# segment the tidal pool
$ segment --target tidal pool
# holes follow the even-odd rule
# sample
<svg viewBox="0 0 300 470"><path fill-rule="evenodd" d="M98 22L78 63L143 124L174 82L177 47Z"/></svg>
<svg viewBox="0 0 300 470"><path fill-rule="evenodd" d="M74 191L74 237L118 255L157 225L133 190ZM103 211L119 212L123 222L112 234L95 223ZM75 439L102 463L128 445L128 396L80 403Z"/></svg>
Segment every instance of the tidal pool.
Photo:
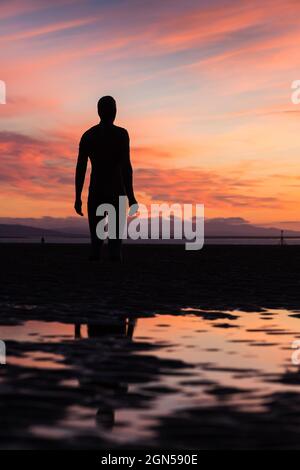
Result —
<svg viewBox="0 0 300 470"><path fill-rule="evenodd" d="M283 310L265 310L257 312L199 310L187 308L182 309L182 315L159 315L137 318L113 316L81 324L29 321L19 325L0 326L0 339L6 342L6 365L0 365L0 432L2 448L63 448L144 447L196 448L261 447L276 447L277 439L283 441L275 428L285 431L286 448L299 438L298 430L300 370L297 364L299 344L294 341L300 340L300 312ZM289 441L289 428L293 428L293 441Z"/></svg>

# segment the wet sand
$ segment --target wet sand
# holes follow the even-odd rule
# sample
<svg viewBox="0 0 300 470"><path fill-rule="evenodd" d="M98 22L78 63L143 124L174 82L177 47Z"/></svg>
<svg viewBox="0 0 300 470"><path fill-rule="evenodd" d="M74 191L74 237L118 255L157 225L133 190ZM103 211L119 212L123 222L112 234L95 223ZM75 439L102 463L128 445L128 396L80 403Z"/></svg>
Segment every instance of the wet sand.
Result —
<svg viewBox="0 0 300 470"><path fill-rule="evenodd" d="M300 249L292 246L208 247L199 252L185 252L183 247L125 246L124 263L121 267L109 264L106 259L100 265L87 262L87 246L33 245L3 245L0 249L4 273L1 284L0 338L7 342L7 364L0 367L0 448L141 448L213 449L242 448L300 448L300 369L292 361L292 342L300 339L299 283Z"/></svg>

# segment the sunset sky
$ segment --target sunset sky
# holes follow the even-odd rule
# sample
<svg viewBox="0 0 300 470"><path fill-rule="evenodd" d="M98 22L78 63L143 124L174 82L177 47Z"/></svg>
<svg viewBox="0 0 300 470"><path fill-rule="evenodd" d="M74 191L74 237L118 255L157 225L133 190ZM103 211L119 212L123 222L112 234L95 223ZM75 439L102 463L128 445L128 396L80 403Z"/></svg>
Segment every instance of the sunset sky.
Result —
<svg viewBox="0 0 300 470"><path fill-rule="evenodd" d="M289 228L300 228L299 218L300 188L300 106L291 103L291 83L300 77L300 0L238 0L234 1L218 0L109 0L0 0L1 80L5 81L7 89L7 104L0 105L1 201L0 217L73 217L74 175L79 138L85 130L98 122L96 104L99 97L108 94L113 95L119 104L116 124L128 129L131 140L136 192L140 202L182 202L205 203L207 217L242 217L251 222L263 224L286 223Z"/></svg>

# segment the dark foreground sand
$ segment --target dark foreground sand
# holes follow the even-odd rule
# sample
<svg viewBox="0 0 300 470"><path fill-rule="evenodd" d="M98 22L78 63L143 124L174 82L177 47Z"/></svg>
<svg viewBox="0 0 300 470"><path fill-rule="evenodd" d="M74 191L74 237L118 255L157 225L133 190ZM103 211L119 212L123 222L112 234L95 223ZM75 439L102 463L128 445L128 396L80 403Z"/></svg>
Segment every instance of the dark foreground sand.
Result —
<svg viewBox="0 0 300 470"><path fill-rule="evenodd" d="M124 246L124 262L121 267L112 265L106 260L101 264L88 262L88 247L84 245L0 245L0 253L2 266L1 301L38 305L38 312L19 311L16 319L42 313L45 316L37 318L59 319L60 315L78 317L92 317L98 313L113 312L136 314L157 311L169 313L179 313L182 307L194 307L220 309L232 309L257 310L257 308L299 308L300 266L300 246L280 246L224 246L206 247L198 252L186 252L183 247L161 246ZM0 314L10 322L11 310L7 316L4 308Z"/></svg>
<svg viewBox="0 0 300 470"><path fill-rule="evenodd" d="M152 447L175 448L300 448L300 371L290 361L290 342L300 337L300 247L284 246L231 246L208 247L199 252L186 252L183 247L125 246L123 266L112 265L105 259L100 265L87 262L88 247L83 245L4 245L0 246L2 264L0 326L0 338L7 341L7 365L0 367L0 448L101 448L108 447L143 448Z"/></svg>

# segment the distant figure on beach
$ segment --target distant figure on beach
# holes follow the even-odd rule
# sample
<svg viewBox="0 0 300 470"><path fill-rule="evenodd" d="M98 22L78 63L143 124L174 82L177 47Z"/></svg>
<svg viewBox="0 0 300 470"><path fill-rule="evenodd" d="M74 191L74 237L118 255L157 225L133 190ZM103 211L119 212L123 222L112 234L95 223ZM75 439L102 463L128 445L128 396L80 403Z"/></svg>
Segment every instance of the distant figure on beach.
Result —
<svg viewBox="0 0 300 470"><path fill-rule="evenodd" d="M110 96L104 96L98 102L98 112L100 119L100 123L87 130L82 136L79 147L79 152L77 161L75 182L76 198L74 207L77 214L83 216L81 196L85 178L88 158L91 162L91 173L88 200L88 215L91 240L91 253L90 260L94 261L99 260L103 243L97 236L96 231L97 224L103 217L96 216L97 207L104 203L111 203L115 208L118 221L119 196L127 195L130 207L137 203L134 194L133 185L132 168L130 160L130 153L129 136L126 129L114 125L117 110L114 98ZM110 259L114 261L121 261L121 240L117 234L117 239L108 239Z"/></svg>

